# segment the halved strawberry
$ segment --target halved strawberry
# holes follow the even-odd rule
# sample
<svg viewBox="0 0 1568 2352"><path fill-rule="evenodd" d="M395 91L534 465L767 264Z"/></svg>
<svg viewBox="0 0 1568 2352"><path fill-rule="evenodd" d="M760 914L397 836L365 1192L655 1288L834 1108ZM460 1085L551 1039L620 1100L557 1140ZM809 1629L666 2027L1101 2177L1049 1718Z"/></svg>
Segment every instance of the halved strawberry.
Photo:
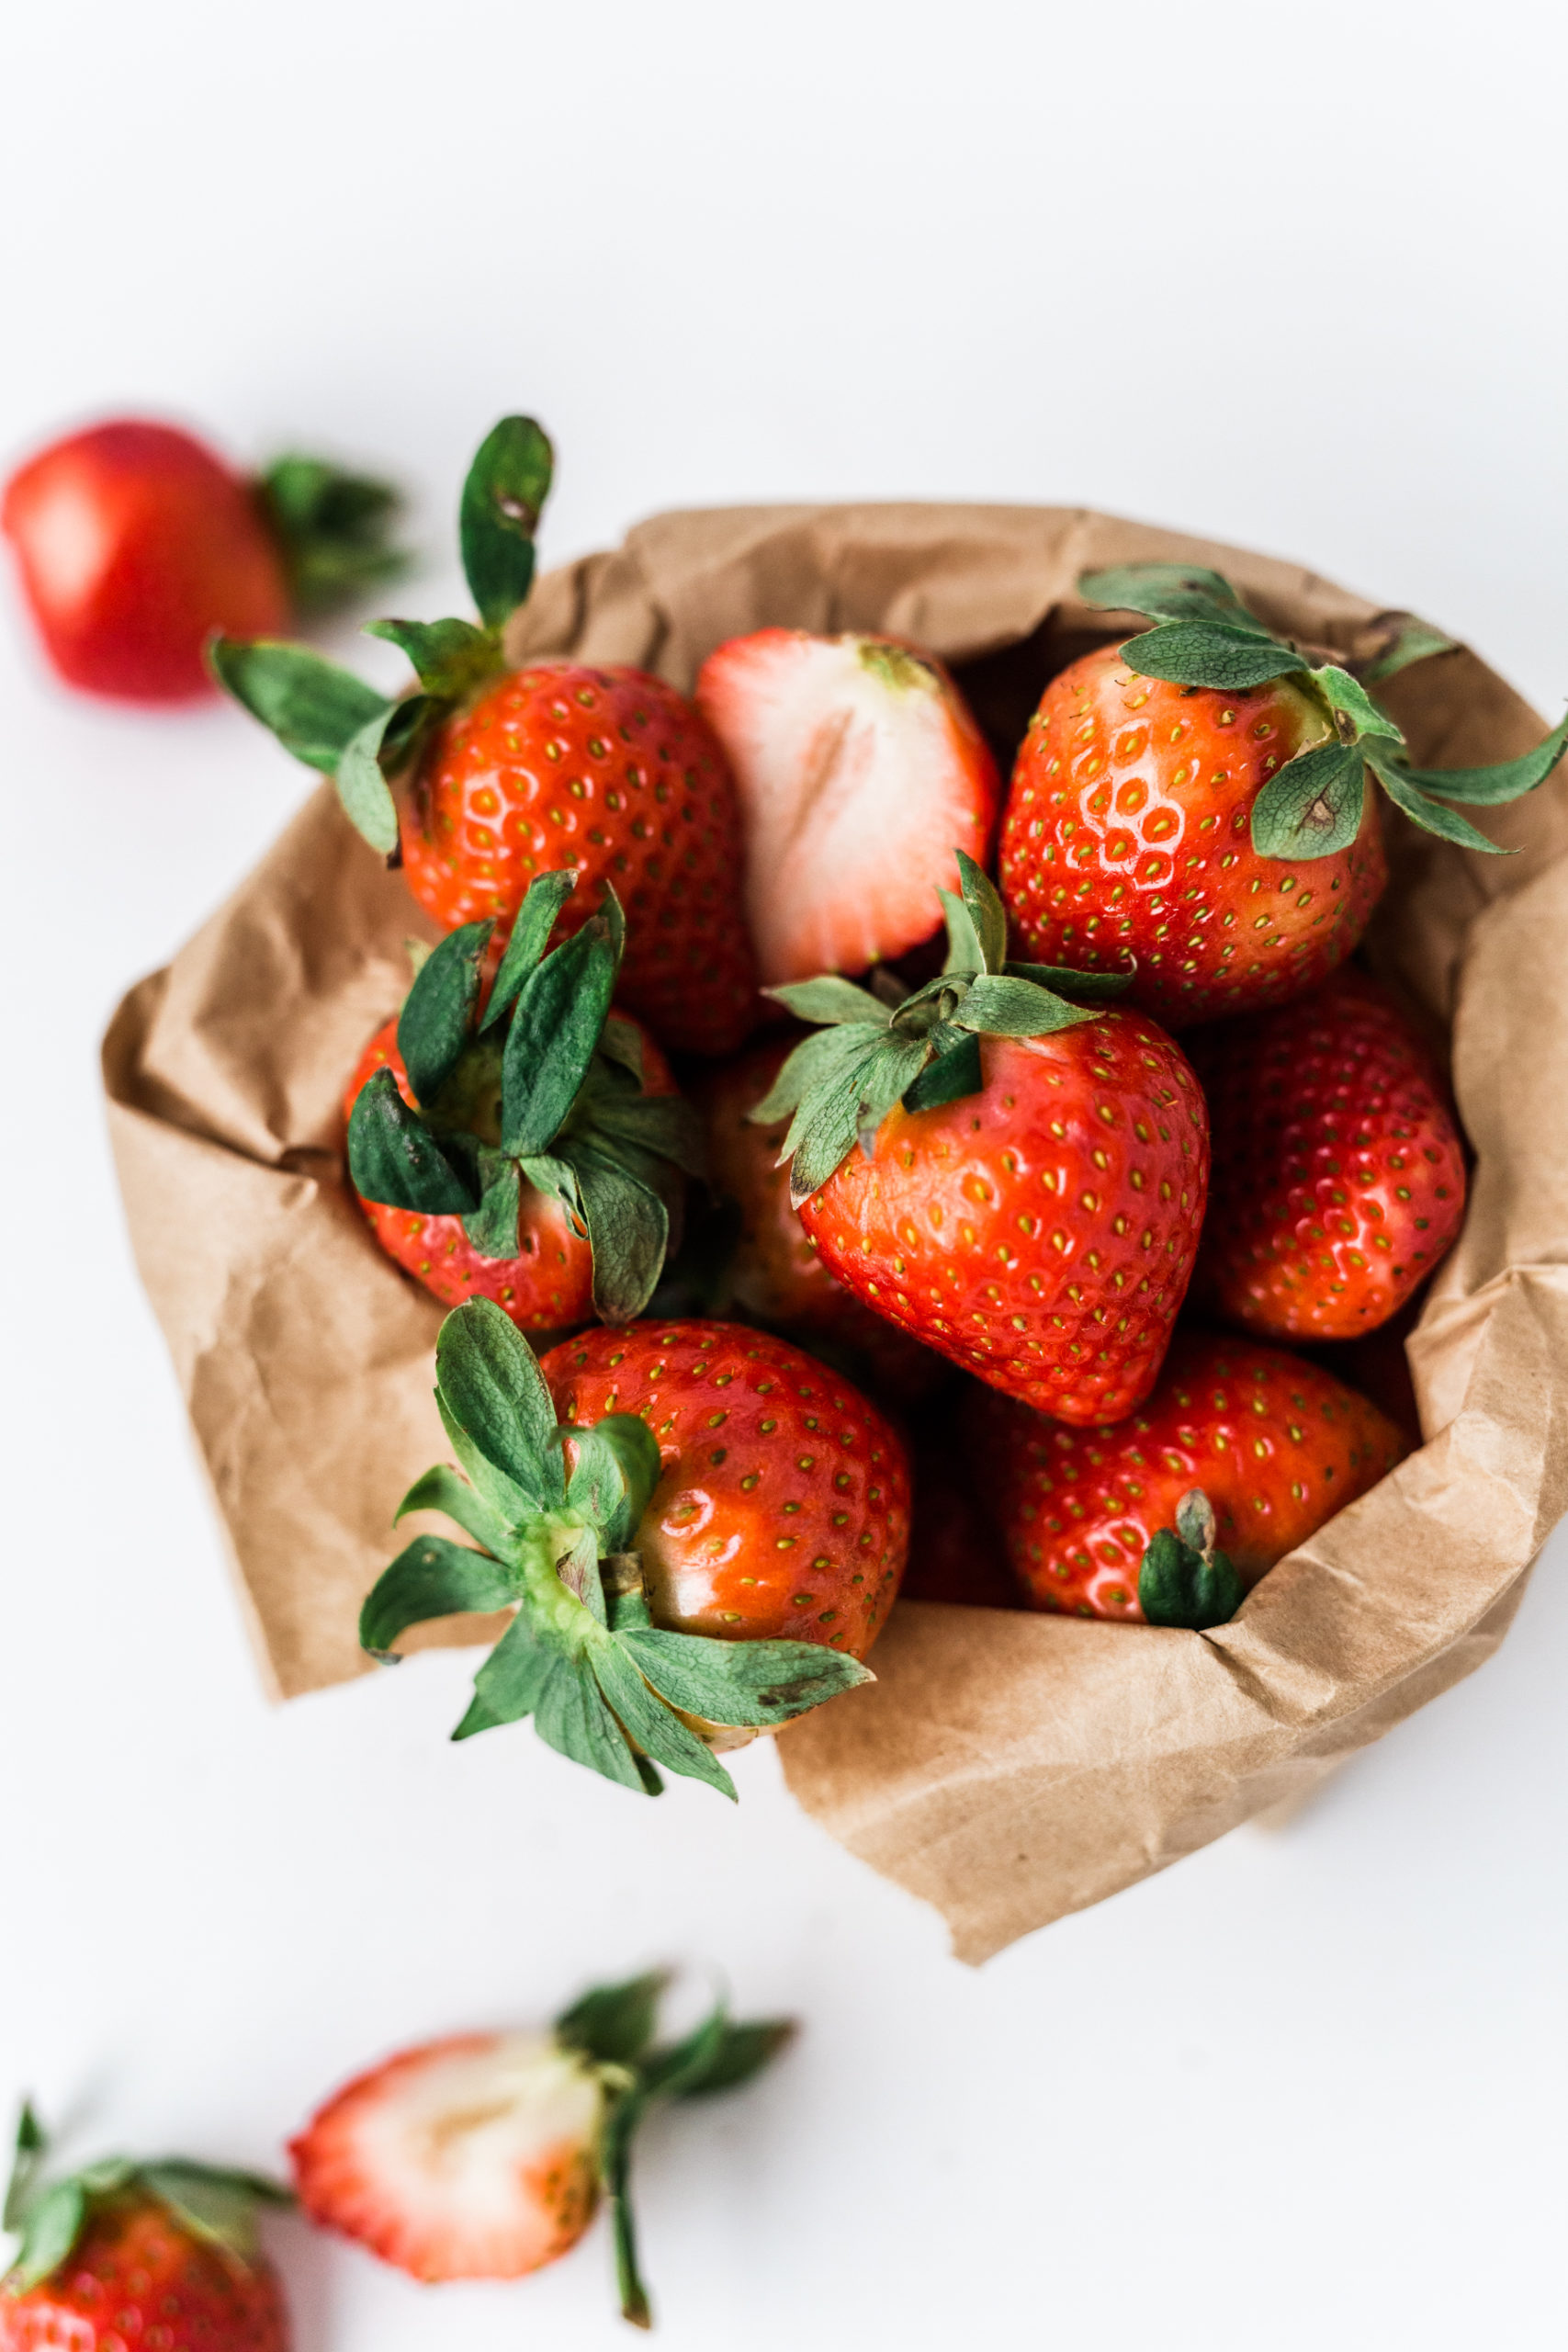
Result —
<svg viewBox="0 0 1568 2352"><path fill-rule="evenodd" d="M728 756L739 795L747 854L747 907L764 985L796 980L823 970L852 973L905 952L931 934L933 889L959 887L954 846L984 864L1000 795L992 754L950 676L937 661L896 639L850 632L830 638L774 627L724 643L704 662L695 698Z"/></svg>

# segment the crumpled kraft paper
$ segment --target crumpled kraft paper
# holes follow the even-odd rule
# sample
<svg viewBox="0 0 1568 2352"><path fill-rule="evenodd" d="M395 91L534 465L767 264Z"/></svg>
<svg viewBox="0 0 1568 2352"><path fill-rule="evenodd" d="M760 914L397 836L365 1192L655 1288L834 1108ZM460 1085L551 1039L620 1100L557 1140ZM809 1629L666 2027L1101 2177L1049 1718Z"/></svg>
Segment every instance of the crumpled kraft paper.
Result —
<svg viewBox="0 0 1568 2352"><path fill-rule="evenodd" d="M1535 1553L1568 1502L1568 789L1561 774L1529 800L1477 818L1516 857L1483 860L1392 823L1394 877L1369 943L1376 966L1452 1038L1456 1095L1478 1160L1464 1235L1438 1275L1410 1347L1427 1445L1268 1576L1231 1624L1205 1634L912 1602L898 1607L874 1657L878 1681L794 1725L781 1749L796 1798L854 1853L942 1909L961 1956L977 1961L1032 1928L1111 1894L1290 1796L1483 1661L1506 1632ZM322 788L223 910L118 1008L103 1049L113 1138L136 1257L174 1356L264 1663L278 1693L299 1693L367 1670L355 1637L358 1603L395 1544L389 1514L416 1474L446 1453L430 1394L439 1307L382 1257L343 1185L340 1091L366 1036L401 1001L407 938L429 933L398 876L381 871ZM1292 565L1083 511L904 504L671 514L544 580L510 632L514 657L554 653L647 666L683 690L715 643L763 624L886 629L952 662L1006 760L1047 676L1107 632L1074 593L1083 568L1162 558L1216 565L1270 622L1312 643L1358 655L1381 641L1376 608ZM1385 690L1423 767L1512 757L1540 739L1542 722L1474 656L1464 650L1413 666ZM490 1629L471 1618L439 1628L434 1638L472 1642Z"/></svg>

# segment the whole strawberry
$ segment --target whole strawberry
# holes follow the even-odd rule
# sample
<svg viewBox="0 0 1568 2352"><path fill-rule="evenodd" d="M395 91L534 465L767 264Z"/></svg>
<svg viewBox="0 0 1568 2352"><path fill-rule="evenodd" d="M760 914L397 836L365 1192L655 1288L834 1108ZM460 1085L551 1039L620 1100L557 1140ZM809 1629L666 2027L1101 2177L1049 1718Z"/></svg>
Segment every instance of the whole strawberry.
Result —
<svg viewBox="0 0 1568 2352"><path fill-rule="evenodd" d="M301 457L284 458L257 481L244 479L188 432L141 419L113 419L58 441L28 461L6 484L0 520L16 550L25 592L51 661L68 684L102 695L153 703L179 702L211 692L202 648L213 628L264 633L285 628L293 615L325 610L401 569L401 559L388 549L385 532L400 501L389 487Z"/></svg>
<svg viewBox="0 0 1568 2352"><path fill-rule="evenodd" d="M438 1466L415 1484L399 1511L440 1510L483 1548L418 1537L384 1572L361 1612L361 1643L381 1657L410 1624L462 1612L514 1609L512 1624L475 1678L475 1698L455 1738L530 1716L547 1743L624 1786L659 1792L658 1764L736 1793L713 1747L737 1745L870 1678L859 1661L884 1621L903 1568L908 1532L908 1474L900 1441L867 1400L810 1356L761 1332L726 1324L645 1323L563 1343L540 1363L493 1302L474 1298L447 1317L437 1341L437 1405L464 1475Z"/></svg>
<svg viewBox="0 0 1568 2352"><path fill-rule="evenodd" d="M288 2204L288 2193L265 2178L172 2159L146 2164L111 2158L47 2186L40 2177L46 2143L30 2108L23 2108L4 2225L21 2233L20 2252L0 2288L0 2352L43 2352L57 2346L73 2352L124 2352L132 2345L155 2352L287 2352L290 2330L276 2278L257 2246L254 2215L256 2203Z"/></svg>
<svg viewBox="0 0 1568 2352"><path fill-rule="evenodd" d="M674 690L638 670L547 661L510 671L501 646L503 626L527 596L535 570L534 534L554 468L549 442L533 421L512 416L495 427L477 455L463 491L459 529L466 575L482 620L374 623L369 632L397 643L417 672L419 692L392 700L298 646L223 637L210 650L219 680L302 762L333 775L347 815L373 847L401 863L414 899L446 929L490 918L503 937L533 880L568 864L589 887L566 924L581 922L604 888L614 888L627 914L622 998L671 1048L719 1056L739 1046L755 1020L755 969L739 904L741 843L733 778L705 718Z"/></svg>
<svg viewBox="0 0 1568 2352"><path fill-rule="evenodd" d="M877 1392L906 1400L926 1393L944 1372L940 1361L865 1306L828 1270L790 1197L789 1179L778 1158L787 1121L760 1125L751 1115L772 1090L792 1048L788 1039L774 1039L752 1048L705 1080L698 1099L706 1134L709 1180L739 1216L721 1285L738 1310L824 1351L836 1351L862 1368Z"/></svg>
<svg viewBox="0 0 1568 2352"><path fill-rule="evenodd" d="M493 925L479 922L449 934L424 961L400 1014L373 1037L351 1081L346 1104L349 1173L382 1248L437 1296L454 1305L468 1295L490 1296L524 1329L559 1331L595 1315L619 1323L640 1313L651 1296L682 1209L684 1171L701 1171L701 1134L656 1045L634 1023L611 1013L624 933L614 891L592 918L547 956L543 949L577 879L570 868L535 881L488 992L482 978Z"/></svg>
<svg viewBox="0 0 1568 2352"><path fill-rule="evenodd" d="M729 758L739 790L746 846L748 913L764 982L791 981L824 969L855 972L903 955L932 932L934 889L956 882L953 845L985 863L1000 797L994 759L972 714L942 663L901 640L852 631L830 637L773 627L724 643L704 662L695 696Z"/></svg>
<svg viewBox="0 0 1568 2352"><path fill-rule="evenodd" d="M1209 1212L1194 1279L1194 1295L1228 1319L1261 1335L1312 1340L1352 1339L1385 1322L1434 1269L1457 1238L1465 1210L1466 1178L1461 1138L1423 1046L1380 987L1357 971L1347 968L1311 999L1194 1034L1189 1048L1210 1102L1213 1155Z"/></svg>
<svg viewBox="0 0 1568 2352"><path fill-rule="evenodd" d="M787 1138L793 1197L828 1269L880 1315L995 1386L1077 1424L1108 1420L1132 1409L1152 1386L1190 1273L1207 1189L1207 1121L1201 1091L1180 1051L1148 1018L1109 1003L1126 979L1007 961L1006 922L991 884L962 853L963 899L943 892L951 936L947 971L912 994L872 992L829 978L772 991L802 1018L834 1024L796 1049L756 1119L795 1113Z"/></svg>
<svg viewBox="0 0 1568 2352"><path fill-rule="evenodd" d="M662 1973L588 1992L544 2032L462 2034L406 2050L355 2079L326 2102L290 2145L299 2203L311 2219L365 2245L382 2259L428 2284L464 2278L519 2278L562 2256L581 2237L604 2196L610 2202L623 2317L646 2328L652 2319L638 2269L629 2197L630 2152L637 2129L657 2099L689 2100L741 2086L761 2070L794 2034L788 2020L730 2022L721 2003L682 2041L658 2046L654 2039Z"/></svg>
<svg viewBox="0 0 1568 2352"><path fill-rule="evenodd" d="M1408 765L1400 731L1357 679L1333 662L1316 666L1249 615L1220 575L1194 567L1144 565L1084 576L1079 591L1092 604L1148 614L1158 625L1143 635L1082 657L1049 685L1019 753L1002 821L998 870L1001 893L1025 954L1093 968L1135 968L1131 999L1172 1027L1298 996L1320 980L1355 947L1387 878L1376 797L1365 789L1369 769L1393 804L1429 832L1482 852L1495 847L1446 802L1499 803L1535 788L1568 746L1568 721L1525 758L1481 771L1416 772ZM1413 631L1406 650L1385 659L1378 676L1445 641Z"/></svg>
<svg viewBox="0 0 1568 2352"><path fill-rule="evenodd" d="M1376 1482L1410 1450L1404 1437L1375 1407L1314 1364L1253 1342L1185 1331L1174 1340L1156 1387L1135 1413L1112 1427L1078 1430L981 1391L972 1392L965 1428L978 1477L1027 1600L1036 1609L1138 1622L1198 1624L1223 1622L1269 1567Z"/></svg>

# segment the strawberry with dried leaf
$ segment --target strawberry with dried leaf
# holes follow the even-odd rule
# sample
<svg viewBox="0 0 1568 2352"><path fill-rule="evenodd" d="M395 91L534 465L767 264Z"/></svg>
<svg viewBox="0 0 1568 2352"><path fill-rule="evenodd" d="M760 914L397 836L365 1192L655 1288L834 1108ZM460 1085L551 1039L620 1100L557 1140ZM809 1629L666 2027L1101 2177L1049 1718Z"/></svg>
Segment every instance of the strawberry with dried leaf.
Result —
<svg viewBox="0 0 1568 2352"><path fill-rule="evenodd" d="M621 964L625 930L613 889L594 915L547 955L545 947L578 878L569 870L540 876L529 890L488 994L483 977L493 925L482 921L450 933L425 959L396 1023L372 1039L349 1091L348 1171L383 1248L438 1297L491 1296L525 1329L558 1330L594 1316L624 1323L643 1311L659 1280L672 1233L678 1233L686 1175L703 1170L701 1128L650 1038L611 1010Z"/></svg>

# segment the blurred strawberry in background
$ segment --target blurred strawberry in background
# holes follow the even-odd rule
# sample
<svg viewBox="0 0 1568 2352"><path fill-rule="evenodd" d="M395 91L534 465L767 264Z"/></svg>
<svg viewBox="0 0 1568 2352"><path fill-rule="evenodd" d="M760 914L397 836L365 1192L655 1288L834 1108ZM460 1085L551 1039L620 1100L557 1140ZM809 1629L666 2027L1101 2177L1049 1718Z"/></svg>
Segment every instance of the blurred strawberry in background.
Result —
<svg viewBox="0 0 1568 2352"><path fill-rule="evenodd" d="M65 682L97 695L148 703L185 702L214 691L200 657L212 629L262 636L281 632L297 617L320 615L402 570L403 559L387 541L400 499L390 486L301 456L284 457L260 477L243 477L189 433L164 424L124 418L58 440L20 467L6 487L0 522L13 545L26 596L51 661Z"/></svg>

